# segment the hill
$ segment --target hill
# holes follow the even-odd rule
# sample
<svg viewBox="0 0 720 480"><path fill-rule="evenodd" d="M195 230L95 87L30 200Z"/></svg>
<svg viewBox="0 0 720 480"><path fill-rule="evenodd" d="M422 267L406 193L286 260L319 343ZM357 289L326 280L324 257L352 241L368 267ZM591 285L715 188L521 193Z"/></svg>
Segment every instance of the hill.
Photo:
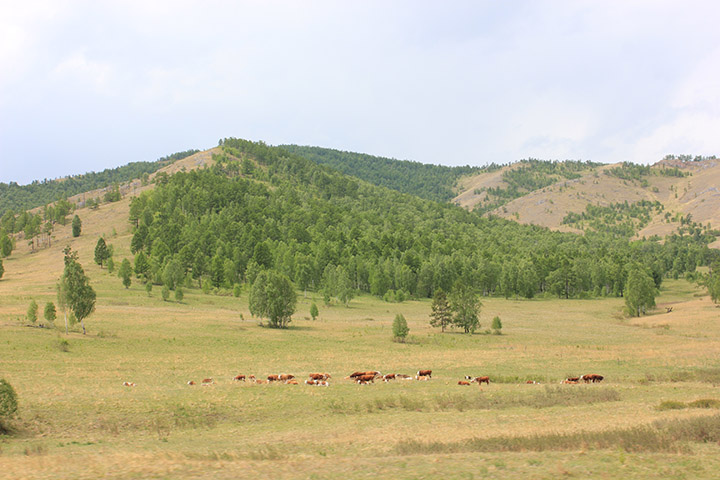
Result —
<svg viewBox="0 0 720 480"><path fill-rule="evenodd" d="M534 184L526 183L524 189L513 189L515 174L521 169L537 175L538 166L522 162L505 167L491 174L481 174L460 179L464 190L453 200L462 206L528 224L540 225L556 230L573 232L611 230L617 234L635 238L667 235L689 226L706 230L713 225L720 226L720 193L717 189L720 179L720 162L714 159L683 160L670 158L651 166L640 166L626 163L611 165L588 164L587 168L574 170L572 178L544 177ZM568 162L545 162L545 165L562 165ZM516 195L507 195L508 190Z"/></svg>

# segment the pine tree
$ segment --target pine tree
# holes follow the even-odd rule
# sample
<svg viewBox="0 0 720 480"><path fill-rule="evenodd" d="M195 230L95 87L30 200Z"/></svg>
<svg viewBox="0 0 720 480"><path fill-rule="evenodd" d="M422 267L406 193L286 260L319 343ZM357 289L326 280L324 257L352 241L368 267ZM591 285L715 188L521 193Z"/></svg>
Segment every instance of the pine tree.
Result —
<svg viewBox="0 0 720 480"><path fill-rule="evenodd" d="M44 318L47 322L52 323L56 318L56 308L53 302L47 302L44 309Z"/></svg>
<svg viewBox="0 0 720 480"><path fill-rule="evenodd" d="M310 314L312 318L313 322L318 317L319 313L317 305L313 302L310 307Z"/></svg>
<svg viewBox="0 0 720 480"><path fill-rule="evenodd" d="M440 288L438 288L433 297L433 301L431 307L432 311L430 315L431 318L430 323L431 326L436 327L440 326L443 333L445 331L445 327L451 324L452 320L452 311L445 292Z"/></svg>
<svg viewBox="0 0 720 480"><path fill-rule="evenodd" d="M409 332L409 328L406 321L405 317L401 314L397 314L393 322L392 326L394 339L400 343L404 343Z"/></svg>
<svg viewBox="0 0 720 480"><path fill-rule="evenodd" d="M79 237L81 233L82 222L81 221L80 216L76 215L73 217L72 224L72 236L75 237Z"/></svg>
<svg viewBox="0 0 720 480"><path fill-rule="evenodd" d="M94 260L96 264L100 265L101 268L108 258L110 257L106 242L103 237L100 237L96 245L94 253Z"/></svg>
<svg viewBox="0 0 720 480"><path fill-rule="evenodd" d="M128 259L124 258L122 262L118 271L118 275L122 280L122 282L126 289L131 285L131 281L132 269L131 265Z"/></svg>
<svg viewBox="0 0 720 480"><path fill-rule="evenodd" d="M35 300L32 300L28 308L27 312L27 316L28 320L32 323L34 323L37 321L38 305Z"/></svg>

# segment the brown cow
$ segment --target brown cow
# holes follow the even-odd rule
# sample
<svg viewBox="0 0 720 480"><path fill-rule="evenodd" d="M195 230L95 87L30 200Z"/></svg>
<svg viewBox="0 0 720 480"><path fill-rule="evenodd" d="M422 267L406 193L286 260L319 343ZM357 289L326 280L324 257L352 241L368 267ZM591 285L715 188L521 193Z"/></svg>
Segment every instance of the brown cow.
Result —
<svg viewBox="0 0 720 480"><path fill-rule="evenodd" d="M196 382L192 380L191 380L187 382L187 385L196 385Z"/></svg>
<svg viewBox="0 0 720 480"><path fill-rule="evenodd" d="M202 385L205 386L214 384L214 382L212 378L206 378L201 381Z"/></svg>
<svg viewBox="0 0 720 480"><path fill-rule="evenodd" d="M413 378L412 376L404 374L395 374L396 378L399 379L408 380L412 380Z"/></svg>
<svg viewBox="0 0 720 480"><path fill-rule="evenodd" d="M366 374L355 378L359 382L357 383L363 382L368 383L366 382L370 382L374 383L375 375L371 374Z"/></svg>
<svg viewBox="0 0 720 480"><path fill-rule="evenodd" d="M585 374L587 375L583 375L579 378L582 380L586 383L590 383L590 382L594 383L601 382L604 378L603 376L595 374Z"/></svg>
<svg viewBox="0 0 720 480"><path fill-rule="evenodd" d="M278 377L280 381L286 381L291 380L295 378L294 375L290 374L279 374Z"/></svg>
<svg viewBox="0 0 720 480"><path fill-rule="evenodd" d="M279 381L279 375L275 375L270 375L267 377L267 381L270 382Z"/></svg>
<svg viewBox="0 0 720 480"><path fill-rule="evenodd" d="M298 384L297 380L291 379L286 381L285 380L285 384L298 385Z"/></svg>
<svg viewBox="0 0 720 480"><path fill-rule="evenodd" d="M331 378L330 374L324 373L311 373L308 377L314 380L326 380L330 378Z"/></svg>
<svg viewBox="0 0 720 480"><path fill-rule="evenodd" d="M478 385L485 383L488 385L489 385L489 376L479 376L481 377L476 377L471 380L470 383L478 383Z"/></svg>
<svg viewBox="0 0 720 480"><path fill-rule="evenodd" d="M382 376L384 382L387 382L396 378L396 375L394 374L386 374Z"/></svg>
<svg viewBox="0 0 720 480"><path fill-rule="evenodd" d="M539 384L539 382L533 380L530 380L526 381L526 384Z"/></svg>
<svg viewBox="0 0 720 480"><path fill-rule="evenodd" d="M134 387L137 385L133 382L127 382L127 381L123 383L123 386L130 387Z"/></svg>
<svg viewBox="0 0 720 480"><path fill-rule="evenodd" d="M246 375L241 374L237 374L233 379L235 381L246 381Z"/></svg>
<svg viewBox="0 0 720 480"><path fill-rule="evenodd" d="M431 378L432 374L432 370L420 370L417 372L417 376L423 376Z"/></svg>
<svg viewBox="0 0 720 480"><path fill-rule="evenodd" d="M567 380L565 381L572 382L578 382L580 379L580 377L569 377L565 379Z"/></svg>
<svg viewBox="0 0 720 480"><path fill-rule="evenodd" d="M417 375L415 378L415 380L422 381L427 381L431 378L430 376L422 375Z"/></svg>
<svg viewBox="0 0 720 480"><path fill-rule="evenodd" d="M458 380L458 385L467 386L471 385L470 384L470 382L464 380L460 380L459 382Z"/></svg>
<svg viewBox="0 0 720 480"><path fill-rule="evenodd" d="M256 379L255 375L249 375L248 378L250 381L255 382L256 380Z"/></svg>
<svg viewBox="0 0 720 480"><path fill-rule="evenodd" d="M577 384L580 382L574 380L566 379L561 382L561 384Z"/></svg>
<svg viewBox="0 0 720 480"><path fill-rule="evenodd" d="M305 384L310 385L316 385L316 381L317 382L320 380L311 379L307 379L309 380L305 380Z"/></svg>

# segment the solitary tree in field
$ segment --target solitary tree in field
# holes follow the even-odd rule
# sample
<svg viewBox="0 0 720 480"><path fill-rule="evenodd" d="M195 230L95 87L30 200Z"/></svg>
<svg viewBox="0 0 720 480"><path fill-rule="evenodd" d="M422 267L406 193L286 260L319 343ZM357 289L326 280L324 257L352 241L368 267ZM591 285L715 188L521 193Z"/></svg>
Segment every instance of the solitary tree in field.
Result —
<svg viewBox="0 0 720 480"><path fill-rule="evenodd" d="M9 429L5 424L6 421L11 419L16 413L18 408L17 401L17 394L11 385L4 379L0 378L0 433L4 433Z"/></svg>
<svg viewBox="0 0 720 480"><path fill-rule="evenodd" d="M393 322L393 332L394 340L403 344L409 332L409 328L406 321L405 317L401 314L397 314Z"/></svg>
<svg viewBox="0 0 720 480"><path fill-rule="evenodd" d="M317 305L313 302L310 307L310 314L312 318L313 322L318 317L319 313Z"/></svg>
<svg viewBox="0 0 720 480"><path fill-rule="evenodd" d="M267 317L269 321L269 326L275 328L286 328L296 307L297 299L295 291L291 282L285 275L272 271L262 271L257 276L250 291L249 306L251 314L260 318Z"/></svg>
<svg viewBox="0 0 720 480"><path fill-rule="evenodd" d="M628 313L632 316L639 316L646 313L647 310L655 306L655 298L657 291L655 283L652 277L641 267L631 268L625 288L624 295L625 301Z"/></svg>
<svg viewBox="0 0 720 480"><path fill-rule="evenodd" d="M27 312L27 317L30 322L35 323L37 319L38 307L38 305L35 300L32 300L29 305Z"/></svg>
<svg viewBox="0 0 720 480"><path fill-rule="evenodd" d="M121 263L120 267L118 271L118 275L122 280L122 282L126 289L131 285L132 266L126 257Z"/></svg>
<svg viewBox="0 0 720 480"><path fill-rule="evenodd" d="M44 318L47 322L52 323L53 323L56 318L56 308L53 302L47 302L44 308Z"/></svg>
<svg viewBox="0 0 720 480"><path fill-rule="evenodd" d="M464 329L464 333L473 333L479 326L479 313L482 305L474 289L460 280L458 280L454 285L450 295L450 304L454 313L453 322L456 325Z"/></svg>
<svg viewBox="0 0 720 480"><path fill-rule="evenodd" d="M438 288L433 297L433 301L431 307L432 311L430 315L431 319L430 322L431 326L436 327L440 326L443 333L446 326L450 325L452 321L452 311L445 292L440 288Z"/></svg>
<svg viewBox="0 0 720 480"><path fill-rule="evenodd" d="M72 236L75 237L79 237L81 233L81 229L82 223L80 218L77 214L73 217L72 224Z"/></svg>
<svg viewBox="0 0 720 480"><path fill-rule="evenodd" d="M497 335L501 334L502 324L501 320L499 316L495 316L492 322L491 327Z"/></svg>
<svg viewBox="0 0 720 480"><path fill-rule="evenodd" d="M94 253L94 259L95 263L101 266L101 268L106 261L110 256L108 248L106 243L103 237L100 237L96 245Z"/></svg>
<svg viewBox="0 0 720 480"><path fill-rule="evenodd" d="M73 252L68 245L63 251L65 255L64 259L65 265L64 271L58 287L58 299L60 304L67 307L74 315L77 321L81 323L83 334L87 334L84 324L84 319L90 315L95 310L96 294L94 290L89 283L89 278L86 276L82 267L78 261L78 256L77 252Z"/></svg>

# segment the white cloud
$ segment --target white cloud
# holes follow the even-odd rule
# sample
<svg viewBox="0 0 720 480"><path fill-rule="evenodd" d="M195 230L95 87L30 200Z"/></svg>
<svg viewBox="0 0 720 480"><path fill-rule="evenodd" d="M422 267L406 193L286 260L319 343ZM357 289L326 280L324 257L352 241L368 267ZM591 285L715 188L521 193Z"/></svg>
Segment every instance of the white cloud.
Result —
<svg viewBox="0 0 720 480"><path fill-rule="evenodd" d="M75 86L91 86L96 92L103 93L110 93L113 91L112 84L116 75L116 68L108 63L93 61L87 58L86 53L76 52L63 60L53 69L51 74L55 79L71 81Z"/></svg>

